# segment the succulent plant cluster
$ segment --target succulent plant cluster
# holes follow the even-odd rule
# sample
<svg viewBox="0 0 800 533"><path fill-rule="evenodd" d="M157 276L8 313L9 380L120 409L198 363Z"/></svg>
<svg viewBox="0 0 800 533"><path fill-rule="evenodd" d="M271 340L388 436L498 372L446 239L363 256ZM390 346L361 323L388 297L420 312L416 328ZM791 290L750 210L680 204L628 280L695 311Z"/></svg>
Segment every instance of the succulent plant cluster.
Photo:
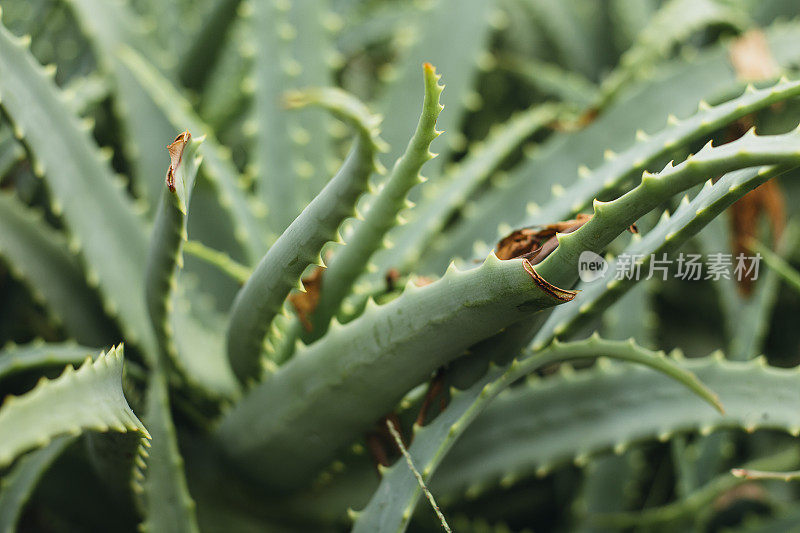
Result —
<svg viewBox="0 0 800 533"><path fill-rule="evenodd" d="M797 169L800 165L800 81L791 81L800 60L800 9L793 0L1 0L0 45L0 344L0 532L23 531L575 531L686 530L783 531L800 520L796 478L800 478L800 291ZM730 271L681 276L686 255L729 260ZM745 255L759 257L758 268L737 276L732 265ZM581 277L587 256L597 269Z"/></svg>

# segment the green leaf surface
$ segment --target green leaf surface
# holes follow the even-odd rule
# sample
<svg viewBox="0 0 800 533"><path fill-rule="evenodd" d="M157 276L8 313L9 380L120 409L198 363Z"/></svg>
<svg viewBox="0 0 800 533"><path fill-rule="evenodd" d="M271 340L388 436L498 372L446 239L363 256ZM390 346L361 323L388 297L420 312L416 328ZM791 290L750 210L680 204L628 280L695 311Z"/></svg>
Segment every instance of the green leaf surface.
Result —
<svg viewBox="0 0 800 533"><path fill-rule="evenodd" d="M74 343L54 343L35 342L19 346L9 346L0 351L0 380L29 370L52 367L59 367L63 368L69 365L77 366L89 356L95 358L101 352L97 349L78 345Z"/></svg>
<svg viewBox="0 0 800 533"><path fill-rule="evenodd" d="M162 531L195 533L199 531L195 510L195 506L187 487L182 457L178 448L176 432L170 412L169 392L165 372L158 370L151 374L147 392L145 419L152 438L141 445L135 462L133 474L133 491L142 499L144 520L139 527L141 531L157 533Z"/></svg>
<svg viewBox="0 0 800 533"><path fill-rule="evenodd" d="M417 104L416 78L413 74L425 61L433 64L447 77L449 88L442 96L442 102L447 109L440 117L438 127L447 133L451 146L463 138L458 134L465 109L464 102L470 98L473 79L477 73L476 65L488 39L490 15L494 1L482 0L437 0L428 5L428 9L420 12L414 26L418 32L414 43L395 67L392 80L379 100L378 108L385 116L383 136L392 148L384 161L392 162L401 154L409 136L414 130L416 117L408 113L407 109L414 109ZM442 163L448 159L447 149L439 149L443 154ZM452 43L460 43L457 47Z"/></svg>
<svg viewBox="0 0 800 533"><path fill-rule="evenodd" d="M106 317L97 293L88 285L82 266L69 250L66 238L44 221L42 213L29 208L11 194L0 194L0 254L17 278L25 281L35 298L53 313L56 322L61 323L70 336L87 345L100 346L113 340L114 326Z"/></svg>
<svg viewBox="0 0 800 533"><path fill-rule="evenodd" d="M444 233L424 258L423 272L440 272L453 256L471 257L474 243L482 241L484 249L514 229L530 224L553 223L584 207L595 197L593 192L575 196L590 183L595 191L610 176L608 167L613 161L604 162L609 150L617 153L616 164L625 163L616 173L632 171L639 158L622 159L634 143L637 131L651 132L663 130L670 114L681 117L697 114L698 103L705 98L711 101L739 86L729 62L726 46L716 46L694 58L662 65L654 77L621 95L619 100L585 129L578 132L553 135L539 150L510 173L506 184L487 192L476 204L470 215L452 230ZM789 65L799 59L797 52L800 48L800 24L772 27L767 34L769 45L780 65ZM595 175L599 181L579 180L579 175L588 175L581 167L596 168ZM657 150L656 158L663 157L663 149L678 149L678 145L652 144ZM636 121L629 120L632 114L638 117ZM551 208L551 204L560 205L558 210ZM693 119L688 117L685 124L691 124ZM659 141L671 141L670 136ZM700 136L709 134L707 129Z"/></svg>
<svg viewBox="0 0 800 533"><path fill-rule="evenodd" d="M338 236L338 228L342 221L354 214L356 201L367 188L369 176L378 169L376 155L382 143L377 135L377 118L360 102L352 96L338 89L316 89L291 95L290 106L320 105L349 121L358 132L349 156L338 172L320 193L291 224L264 256L247 282L237 295L232 308L227 334L228 357L235 374L242 381L259 378L262 372L261 351L266 337L268 342L267 353L277 351L281 333L275 319L281 312L284 301L293 288L302 288L300 277L310 264L322 264L321 254L323 246L332 240L341 240Z"/></svg>
<svg viewBox="0 0 800 533"><path fill-rule="evenodd" d="M504 398L493 400L519 378L545 365L572 359L606 357L620 359L651 367L657 371L652 373L682 392L687 397L699 402L707 402L721 410L719 401L694 375L660 353L645 350L632 343L602 340L595 336L589 340L566 344L557 344L539 353L527 354L506 368L494 368L474 385L464 391L452 390L450 405L428 426L415 428L415 437L409 451L424 479L428 481L454 443L474 421L482 421L487 417L481 413ZM385 471L380 485L367 507L357 515L354 531L403 531L407 526L421 492L416 480L404 464L397 463ZM446 473L435 477L434 494L448 493L456 489L440 480L448 478ZM457 482L474 481L474 477L453 475ZM475 457L476 462L497 445L493 444ZM687 394L686 386L703 399ZM697 410L717 412L706 405ZM572 445L579 445L584 439L575 439ZM568 410L572 407L571 402L565 402ZM506 396L517 389L506 391ZM446 489L440 492L442 485ZM576 409L573 413L582 412Z"/></svg>
<svg viewBox="0 0 800 533"><path fill-rule="evenodd" d="M8 466L20 453L48 444L53 438L66 434L76 435L88 430L105 432L111 430L122 432L132 431L150 437L147 431L128 405L122 390L123 353L121 346L110 350L93 361L90 356L76 371L69 365L60 377L53 380L42 379L34 389L24 395L7 397L0 408L0 431L4 436L0 446L0 467Z"/></svg>
<svg viewBox="0 0 800 533"><path fill-rule="evenodd" d="M300 486L335 457L336 453L387 412L412 388L427 379L434 370L461 354L464 349L509 325L540 310L568 301L575 295L544 283L519 260L501 261L491 254L480 268L462 272L452 267L442 279L422 288L409 283L401 296L380 307L370 300L362 316L344 325L333 322L327 335L315 343L296 352L294 357L250 391L223 419L216 433L224 449L250 472L277 486Z"/></svg>
<svg viewBox="0 0 800 533"><path fill-rule="evenodd" d="M433 66L427 63L423 68L425 93L422 111L416 130L404 153L395 164L387 179L375 193L363 219L355 222L355 226L347 237L345 246L337 250L324 273L318 304L312 318L313 339L318 339L324 334L331 319L336 315L343 300L350 291L355 280L362 273L374 252L381 248L387 232L398 223L400 212L408 206L407 196L411 189L424 180L420 173L421 167L435 156L430 150L430 143L441 134L436 129L436 122L442 107L439 101L443 88Z"/></svg>
<svg viewBox="0 0 800 533"><path fill-rule="evenodd" d="M80 251L87 264L87 281L99 287L106 310L112 315L118 315L128 342L141 345L148 354L153 352L154 338L149 325L143 299L145 240L144 224L135 212L122 184L117 181L108 165L100 160L90 134L70 112L62 95L25 47L25 39L16 39L4 28L0 28L0 104L12 120L17 136L24 139L35 159L35 171L44 177L53 195L53 211L63 217L71 233L70 248L75 252Z"/></svg>

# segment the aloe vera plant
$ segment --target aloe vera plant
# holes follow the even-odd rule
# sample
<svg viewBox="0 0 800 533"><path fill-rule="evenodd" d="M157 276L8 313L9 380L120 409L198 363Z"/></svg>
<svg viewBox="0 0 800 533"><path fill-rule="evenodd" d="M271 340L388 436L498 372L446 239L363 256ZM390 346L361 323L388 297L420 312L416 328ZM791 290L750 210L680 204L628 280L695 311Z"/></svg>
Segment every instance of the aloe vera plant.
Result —
<svg viewBox="0 0 800 533"><path fill-rule="evenodd" d="M800 414L797 171L800 165L800 80L800 27L797 6L781 0L625 0L436 0L425 2L326 0L211 0L183 1L3 0L0 37L0 352L0 531L504 531L753 530L781 531L800 511L793 483L800 475ZM707 260L701 275L688 276L689 256Z"/></svg>

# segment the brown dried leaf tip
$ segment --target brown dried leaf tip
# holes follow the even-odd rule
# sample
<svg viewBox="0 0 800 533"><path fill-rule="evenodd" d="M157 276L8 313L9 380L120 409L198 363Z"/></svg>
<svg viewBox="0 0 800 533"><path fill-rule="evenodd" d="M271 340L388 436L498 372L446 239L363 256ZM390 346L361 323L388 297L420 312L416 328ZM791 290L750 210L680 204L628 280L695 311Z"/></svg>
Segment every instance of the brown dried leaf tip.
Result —
<svg viewBox="0 0 800 533"><path fill-rule="evenodd" d="M557 234L566 234L576 231L591 219L593 215L587 214L578 214L575 219L542 226L538 226L516 230L499 241L495 248L495 255L502 260L521 258L527 259L533 265L540 263L558 247ZM639 233L636 225L631 225L627 230L634 234Z"/></svg>
<svg viewBox="0 0 800 533"><path fill-rule="evenodd" d="M309 317L315 310L318 304L319 300L322 281L322 275L325 269L321 267L317 267L311 275L302 279L302 282L306 292L297 292L290 295L289 300L294 307L301 322L306 331L310 332L314 329Z"/></svg>
<svg viewBox="0 0 800 533"><path fill-rule="evenodd" d="M544 292L548 294L552 297L563 302L568 302L573 300L577 296L578 291L562 289L552 284L546 280L536 272L534 267L527 258L523 258L523 266L539 288Z"/></svg>
<svg viewBox="0 0 800 533"><path fill-rule="evenodd" d="M502 260L506 260L521 257L530 260L533 265L539 263L557 247L558 243L555 237L557 233L569 233L576 230L591 219L592 215L578 214L575 219L548 225L518 229L497 242L495 255Z"/></svg>
<svg viewBox="0 0 800 533"><path fill-rule="evenodd" d="M167 146L170 157L170 163L166 177L166 184L171 192L175 192L175 173L181 162L186 144L190 141L191 135L187 130L177 136L173 142Z"/></svg>

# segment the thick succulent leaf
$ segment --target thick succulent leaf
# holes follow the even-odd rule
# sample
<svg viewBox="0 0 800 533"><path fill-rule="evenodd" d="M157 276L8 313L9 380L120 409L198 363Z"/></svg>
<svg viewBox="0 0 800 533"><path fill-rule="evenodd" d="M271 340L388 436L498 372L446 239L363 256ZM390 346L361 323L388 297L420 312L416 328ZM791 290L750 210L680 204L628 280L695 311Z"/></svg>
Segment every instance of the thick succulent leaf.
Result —
<svg viewBox="0 0 800 533"><path fill-rule="evenodd" d="M179 298L177 277L183 264L182 246L187 237L186 222L189 202L200 162L200 157L196 155L203 140L189 140L184 132L171 146L180 151L180 155L173 156L154 224L149 251L146 281L146 296L150 315L161 353L169 356L171 363L190 384L213 396L232 396L238 387L222 350L221 338L213 340L204 326L192 316L190 307ZM176 146L183 141L184 146Z"/></svg>
<svg viewBox="0 0 800 533"><path fill-rule="evenodd" d="M409 450L424 479L428 481L456 440L486 408L492 405L491 401L518 379L545 365L572 359L610 357L652 367L658 371L655 375L665 374L670 377L666 381L693 399L698 399L686 392L686 386L704 401L721 410L721 406L714 394L691 373L665 357L663 352L653 352L640 348L631 342L606 341L593 337L589 340L566 344L555 344L544 351L526 355L506 368L495 368L469 389L462 391L452 390L450 405L429 425L415 428L415 439ZM367 507L358 513L354 531L403 531L407 526L421 492L416 480L401 462L385 471L380 485ZM490 451L491 447L484 450L477 459ZM457 479L468 480L475 478L465 476ZM703 410L716 411L704 405ZM454 488L444 485L450 492Z"/></svg>
<svg viewBox="0 0 800 533"><path fill-rule="evenodd" d="M217 370L225 371L223 353L202 349L188 353L177 349L174 335L185 335L187 331L175 332L172 320L176 314L183 315L186 311L177 301L176 286L176 271L182 263L182 245L186 238L186 217L191 194L201 158L196 157L199 142L191 140L189 133L185 131L169 146L170 160L161 200L157 212L148 258L146 294L150 316L158 340L160 356L150 376L147 392L145 420L151 431L152 441L148 447L141 447L134 468L134 489L144 501L144 520L140 527L142 531L176 531L195 532L199 531L193 502L189 494L170 410L168 379L169 360L173 361L189 381L207 385L208 370L215 370L210 377L213 382ZM212 364L215 360L224 364L218 369ZM191 322L188 316L183 316L184 321Z"/></svg>
<svg viewBox="0 0 800 533"><path fill-rule="evenodd" d="M54 438L48 445L21 458L0 481L0 533L12 533L17 530L17 523L27 502L34 490L40 478L52 463L76 438L68 436Z"/></svg>
<svg viewBox="0 0 800 533"><path fill-rule="evenodd" d="M320 193L291 224L264 256L251 277L237 295L233 305L227 335L228 357L235 374L242 381L259 378L261 373L261 351L266 336L268 353L277 349L280 335L279 327L274 320L281 312L284 301L294 287L302 288L300 280L304 270L311 264L322 264L320 254L324 245L338 237L338 227L347 217L354 214L356 201L367 188L369 176L377 169L376 155L381 142L377 135L377 119L354 97L337 89L315 89L292 95L290 106L321 105L352 123L358 132L349 156L338 172Z"/></svg>
<svg viewBox="0 0 800 533"><path fill-rule="evenodd" d="M195 505L188 491L182 458L178 447L175 429L170 412L169 392L165 373L160 369L152 372L147 392L145 419L152 439L140 446L133 473L133 489L143 502L144 521L139 525L142 532L198 532Z"/></svg>
<svg viewBox="0 0 800 533"><path fill-rule="evenodd" d="M270 483L280 486L300 486L335 457L336 453L387 412L412 388L427 379L433 371L461 354L464 349L509 325L538 311L570 300L575 294L543 283L530 265L520 260L501 261L492 255L478 268L463 273L452 267L443 278L427 286L417 288L411 281L401 296L386 305L378 306L371 299L361 316L345 325L333 322L327 335L315 343L297 351L291 359L247 394L224 418L218 429L218 436L225 450L249 471Z"/></svg>
<svg viewBox="0 0 800 533"><path fill-rule="evenodd" d="M285 90L316 86L328 86L331 82L327 60L333 52L322 20L327 14L327 0L307 0L303 2L252 2L247 13L251 16L252 34L255 41L252 83L254 87L254 114L252 126L255 130L253 166L251 172L256 178L257 191L263 203L269 207L268 216L270 227L277 235L283 232L302 209L307 199L316 194L329 175L326 169L327 147L327 116L312 112L288 113L282 103Z"/></svg>
<svg viewBox="0 0 800 533"><path fill-rule="evenodd" d="M800 434L800 417L796 411L798 370L768 367L763 358L744 363L726 361L720 356L678 361L681 368L694 374L703 383L718 394L726 412L720 414L689 394L677 383L647 369L626 365L601 365L586 372L566 373L551 379L543 379L508 391L489 406L452 450L433 482L432 489L442 494L464 491L464 480L469 479L476 485L492 484L505 475L520 477L535 472L542 476L559 463L571 460L581 465L594 453L608 449L623 450L633 442L652 439L668 440L675 432L696 431L706 434L718 428L742 428L749 432L759 429L774 429ZM491 438L500 428L508 439Z"/></svg>
<svg viewBox="0 0 800 533"><path fill-rule="evenodd" d="M337 250L324 273L318 304L312 317L313 339L319 339L327 329L329 322L336 314L344 298L350 291L354 282L363 271L374 252L381 247L387 232L397 224L400 212L407 206L407 195L415 185L423 181L420 171L423 165L435 156L430 151L431 142L441 134L436 129L436 122L442 107L439 101L443 88L433 66L426 62L423 68L425 93L422 112L415 132L404 153L396 163L387 179L373 197L363 220L356 221L353 230L344 238L348 241L345 246Z"/></svg>
<svg viewBox="0 0 800 533"><path fill-rule="evenodd" d="M440 129L447 132L449 143L458 145L464 138L458 134L465 107L464 102L475 95L470 92L479 57L486 44L493 1L479 0L436 0L430 9L420 13L417 25L419 29L418 39L396 67L392 82L381 97L378 108L386 117L383 134L392 149L384 161L393 161L401 154L409 135L414 129L414 116L406 111L416 107L416 78L414 74L422 63L429 62L446 74L449 87L441 99L447 110L441 116L438 123ZM445 153L442 162L448 159Z"/></svg>
<svg viewBox="0 0 800 533"><path fill-rule="evenodd" d="M675 250L693 236L729 206L762 183L784 171L780 168L753 168L728 173L713 184L709 181L690 203L686 197L672 216L664 216L656 226L639 240L635 240L623 251L627 254L643 257L642 269L648 268L650 257L668 253ZM565 338L588 323L589 319L596 316L616 301L635 285L636 280L616 279L616 262L609 262L609 268L601 279L579 285L580 291L573 304L554 311L537 333L532 346L534 350L543 347L554 337Z"/></svg>
<svg viewBox="0 0 800 533"><path fill-rule="evenodd" d="M575 210L584 206L595 196L581 197L576 200L561 192L577 183L581 166L599 167L606 156L629 149L634 140L638 129L649 132L662 130L669 115L686 116L696 112L703 97L712 100L722 94L729 94L738 84L725 47L717 46L691 60L684 60L660 67L656 79L641 84L611 107L589 126L580 132L555 135L544 144L540 150L510 173L506 184L493 188L478 201L474 210L453 230L441 235L437 244L425 258L424 271L440 272L453 256L471 256L474 242L479 241L491 243L525 224L551 223L565 218L548 218L553 212L536 214L537 209L555 202L565 203L568 212L576 202ZM800 24L772 28L766 35L778 64L789 65L800 59ZM639 120L630 121L632 114Z"/></svg>
<svg viewBox="0 0 800 533"><path fill-rule="evenodd" d="M87 356L95 357L100 353L97 349L78 345L74 343L53 343L35 342L30 344L18 346L9 346L0 351L0 380L18 373L37 369L57 367L63 368L69 365L76 366L86 360Z"/></svg>
<svg viewBox="0 0 800 533"><path fill-rule="evenodd" d="M420 203L409 213L409 222L389 235L393 245L375 258L378 272L384 272L390 268L397 268L403 273L415 267L425 250L434 243L454 214L464 207L467 201L510 154L516 148L527 138L557 118L563 108L545 104L530 109L514 116L501 126L496 127L484 143L474 146L467 156L439 179L426 184Z"/></svg>
<svg viewBox="0 0 800 533"><path fill-rule="evenodd" d="M65 238L45 222L41 213L31 209L10 194L0 194L0 254L17 278L24 281L36 299L53 313L55 321L63 325L66 332L78 341L89 345L100 346L112 339L109 334L115 328L105 317L102 305L96 292L88 285L82 267L70 251Z"/></svg>
<svg viewBox="0 0 800 533"><path fill-rule="evenodd" d="M752 130L740 139L718 147L712 147L710 143L693 156L674 167L671 162L658 174L643 172L641 184L624 195L610 202L594 201L594 217L575 232L559 236L559 246L536 268L546 279L557 284L569 286L578 278L576 268L580 254L586 250L598 252L642 216L673 196L703 182L709 176L722 174L743 168L765 165L782 165L793 167L800 164L800 131L796 130L783 135L759 136Z"/></svg>
<svg viewBox="0 0 800 533"><path fill-rule="evenodd" d="M112 315L119 315L122 328L129 342L142 345L147 353L153 353L154 337L148 321L143 298L145 237L144 224L136 214L121 184L117 182L108 165L100 160L90 135L70 112L61 94L25 47L25 40L16 39L4 28L0 28L0 96L3 108L13 121L16 134L25 141L35 159L35 170L44 177L53 195L53 210L63 217L71 233L70 247L74 251L80 251L87 264L87 281L99 286L106 310Z"/></svg>
<svg viewBox="0 0 800 533"><path fill-rule="evenodd" d="M264 221L260 220L251 206L237 170L231 158L230 150L218 143L209 127L203 123L195 113L191 105L152 65L130 48L123 48L118 51L120 60L176 129L187 129L197 136L203 136L205 140L198 150L203 159L204 174L217 190L221 205L226 209L234 224L234 237L247 253L249 260L255 263L266 248L266 239L264 233Z"/></svg>
<svg viewBox="0 0 800 533"><path fill-rule="evenodd" d="M90 356L76 371L72 366L67 366L63 374L54 380L42 379L34 389L24 395L7 397L0 409L0 431L4 436L0 446L0 467L7 466L18 455L33 448L44 446L57 436L71 434L75 435L87 430L104 431L112 430L122 432L133 431L149 437L147 431L128 405L122 390L123 353L121 346L110 350L93 361Z"/></svg>

